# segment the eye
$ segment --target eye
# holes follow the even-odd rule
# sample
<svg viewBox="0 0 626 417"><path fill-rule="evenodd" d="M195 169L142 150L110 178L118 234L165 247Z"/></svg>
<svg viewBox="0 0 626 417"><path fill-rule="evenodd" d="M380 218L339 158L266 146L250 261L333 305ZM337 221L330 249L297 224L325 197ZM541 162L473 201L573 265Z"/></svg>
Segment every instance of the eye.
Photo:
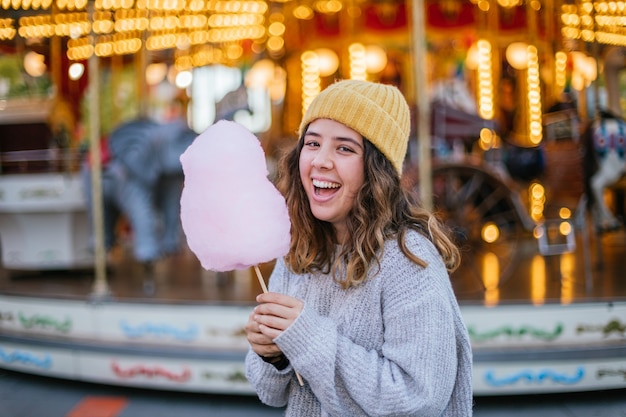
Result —
<svg viewBox="0 0 626 417"><path fill-rule="evenodd" d="M354 150L347 146L343 145L338 147L338 150L342 152L354 153Z"/></svg>
<svg viewBox="0 0 626 417"><path fill-rule="evenodd" d="M304 145L306 147L318 147L320 146L318 141L316 140L311 139L309 140L305 140Z"/></svg>

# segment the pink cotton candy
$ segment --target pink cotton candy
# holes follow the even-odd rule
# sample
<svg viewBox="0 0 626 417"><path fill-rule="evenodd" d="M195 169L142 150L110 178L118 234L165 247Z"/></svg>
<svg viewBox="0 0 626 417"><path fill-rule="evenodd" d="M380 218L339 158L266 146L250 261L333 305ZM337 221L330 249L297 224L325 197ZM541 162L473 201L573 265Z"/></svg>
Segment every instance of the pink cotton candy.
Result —
<svg viewBox="0 0 626 417"><path fill-rule="evenodd" d="M181 200L181 217L182 225L189 247L198 258L205 269L219 271L243 269L284 256L289 251L291 226L285 199L269 180L264 152L258 139L242 125L228 121L219 121L197 137L180 157L185 177Z"/></svg>

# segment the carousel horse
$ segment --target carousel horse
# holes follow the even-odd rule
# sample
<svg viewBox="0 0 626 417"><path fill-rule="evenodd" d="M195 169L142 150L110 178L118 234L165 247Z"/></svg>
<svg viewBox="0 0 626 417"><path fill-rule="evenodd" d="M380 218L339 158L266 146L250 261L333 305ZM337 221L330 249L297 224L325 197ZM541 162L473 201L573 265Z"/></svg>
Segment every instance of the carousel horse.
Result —
<svg viewBox="0 0 626 417"><path fill-rule="evenodd" d="M235 90L228 92L220 101L216 102L216 113L215 120L234 120L235 115L238 111L243 110L251 111L248 102L248 95L246 87L243 84Z"/></svg>
<svg viewBox="0 0 626 417"><path fill-rule="evenodd" d="M439 80L433 83L430 93L430 101L440 103L449 107L471 115L476 115L477 111L476 102L469 89L465 81L460 77L451 77L453 78Z"/></svg>
<svg viewBox="0 0 626 417"><path fill-rule="evenodd" d="M115 226L120 215L124 215L132 230L133 250L135 258L147 267L161 257L179 250L181 235L181 229L179 217L179 203L184 179L179 157L193 141L197 135L183 120L162 124L146 119L139 119L122 124L113 130L106 141L109 157L103 162L102 173L102 190L104 206L105 244L108 249L115 243ZM84 188L87 193L88 206L91 206L91 196L90 171L87 164L83 165Z"/></svg>
<svg viewBox="0 0 626 417"><path fill-rule="evenodd" d="M472 146L479 136L482 128L496 129L496 123L492 120L483 119L478 115L475 100L464 80L458 76L449 79L439 80L433 84L430 92L431 112L431 130L435 147L438 152L438 156L442 156L460 146L464 152L471 152Z"/></svg>
<svg viewBox="0 0 626 417"><path fill-rule="evenodd" d="M583 136L585 149L585 176L588 199L596 229L600 232L614 230L620 227L621 223L609 209L605 203L604 194L605 190L619 181L626 171L626 120L608 112L601 112L598 118L589 124Z"/></svg>

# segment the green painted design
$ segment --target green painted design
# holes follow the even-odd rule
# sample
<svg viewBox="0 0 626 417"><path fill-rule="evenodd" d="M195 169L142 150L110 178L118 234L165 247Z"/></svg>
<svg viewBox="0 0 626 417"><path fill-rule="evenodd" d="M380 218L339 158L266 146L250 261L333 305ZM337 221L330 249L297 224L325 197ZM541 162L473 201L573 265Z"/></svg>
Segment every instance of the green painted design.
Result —
<svg viewBox="0 0 626 417"><path fill-rule="evenodd" d="M226 374L222 373L213 373L208 371L201 374L206 380L217 380L230 382L235 383L248 383L247 379L244 373L240 371L234 371L236 372Z"/></svg>
<svg viewBox="0 0 626 417"><path fill-rule="evenodd" d="M503 335L512 338L518 338L527 335L546 341L552 341L558 338L563 333L564 327L562 323L557 323L553 331L547 331L529 326L525 325L518 328L511 326L502 326L496 329L488 331L479 334L472 326L468 327L468 332L472 340L476 342L481 342L496 338Z"/></svg>
<svg viewBox="0 0 626 417"><path fill-rule="evenodd" d="M29 318L25 316L22 312L19 312L18 315L20 322L24 328L29 329L37 327L47 329L51 328L56 330L62 333L67 333L71 330L72 324L71 320L66 317L65 321L61 322L53 318L40 315L36 314Z"/></svg>
<svg viewBox="0 0 626 417"><path fill-rule="evenodd" d="M622 323L619 319L612 319L605 325L586 325L582 324L577 326L577 333L592 332L602 332L603 336L607 337L614 332L624 337L626 336L626 324Z"/></svg>
<svg viewBox="0 0 626 417"><path fill-rule="evenodd" d="M246 377L244 373L239 371L232 374L228 375L227 380L231 382L248 382Z"/></svg>

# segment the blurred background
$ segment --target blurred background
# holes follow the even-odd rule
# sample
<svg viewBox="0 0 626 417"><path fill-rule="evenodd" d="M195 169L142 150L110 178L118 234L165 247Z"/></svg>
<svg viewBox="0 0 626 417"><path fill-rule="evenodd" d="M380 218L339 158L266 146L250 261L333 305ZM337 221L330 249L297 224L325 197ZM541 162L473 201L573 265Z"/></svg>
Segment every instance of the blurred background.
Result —
<svg viewBox="0 0 626 417"><path fill-rule="evenodd" d="M6 370L0 379L11 393L61 385L77 389L56 415L65 415L83 398L103 391L126 397L120 386L197 401L197 393L256 408L255 398L242 373L246 342L242 327L260 289L254 270L217 272L204 270L188 247L180 226L180 195L184 182L179 156L200 133L219 120L233 120L253 132L264 150L270 180L282 151L294 143L301 116L317 93L337 79L361 79L396 85L405 96L412 110L412 130L402 183L451 227L463 254L462 266L451 277L475 351L474 384L479 412L494 404L513 413L533 402L553 401L554 415L622 415L612 405L626 387L626 303L624 209L626 127L621 115L625 108L626 2L578 0L304 0L0 0L0 367ZM27 399L7 393L3 399L17 417L34 415ZM601 398L605 408L584 409L575 413L571 404ZM266 281L274 263L258 265Z"/></svg>

